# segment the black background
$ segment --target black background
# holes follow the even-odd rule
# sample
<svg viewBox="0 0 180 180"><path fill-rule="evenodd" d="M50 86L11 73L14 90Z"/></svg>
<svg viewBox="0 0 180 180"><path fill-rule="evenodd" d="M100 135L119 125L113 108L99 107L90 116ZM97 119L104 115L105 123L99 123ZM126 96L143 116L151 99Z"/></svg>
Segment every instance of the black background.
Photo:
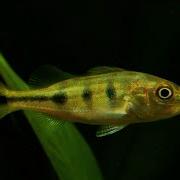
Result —
<svg viewBox="0 0 180 180"><path fill-rule="evenodd" d="M180 52L179 48L180 36L180 3L175 1L135 1L131 0L114 3L100 0L94 1L87 0L83 1L61 1L57 4L50 3L16 2L6 3L1 6L0 37L0 49L14 69L23 79L27 81L31 73L41 65L48 64L58 66L63 70L72 73L80 74L86 72L89 68L102 65L115 66L132 70L141 71L157 75L170 80L179 84L179 66ZM180 126L179 117L153 123L132 125L118 133L111 136L99 139L95 138L95 126L79 125L77 126L92 148L101 168L103 174L106 180L115 179L127 180L131 179L136 180L163 179L180 178L179 170L180 158ZM0 179L36 180L43 179L57 179L57 178L45 154L31 128L21 113L18 112L8 116L0 121Z"/></svg>

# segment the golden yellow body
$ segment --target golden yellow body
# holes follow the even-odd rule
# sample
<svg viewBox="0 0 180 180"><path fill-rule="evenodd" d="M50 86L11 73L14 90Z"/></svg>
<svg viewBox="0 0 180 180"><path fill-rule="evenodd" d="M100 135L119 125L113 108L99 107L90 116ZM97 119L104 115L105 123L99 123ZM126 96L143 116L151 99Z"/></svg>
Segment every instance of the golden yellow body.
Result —
<svg viewBox="0 0 180 180"><path fill-rule="evenodd" d="M101 68L95 68L89 75L64 80L49 86L45 88L26 91L20 91L4 90L2 94L6 97L8 106L11 111L23 109L28 109L47 113L59 117L60 119L90 124L111 125L115 126L126 125L131 123L148 122L168 118L180 114L180 87L177 85L167 80L151 75L144 73L122 70L123 69L103 67Z"/></svg>

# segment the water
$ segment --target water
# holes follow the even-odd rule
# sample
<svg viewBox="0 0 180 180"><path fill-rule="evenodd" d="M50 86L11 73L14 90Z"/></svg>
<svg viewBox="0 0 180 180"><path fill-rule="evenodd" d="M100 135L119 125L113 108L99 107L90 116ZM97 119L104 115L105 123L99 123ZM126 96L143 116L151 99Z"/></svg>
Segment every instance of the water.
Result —
<svg viewBox="0 0 180 180"><path fill-rule="evenodd" d="M4 19L1 26L9 26L9 31L0 32L1 41L0 46L2 51L14 69L23 79L27 81L31 73L41 65L48 64L58 66L63 70L71 73L80 74L85 72L92 67L102 65L115 66L127 69L146 72L160 76L180 84L178 73L178 63L180 56L178 45L180 40L179 35L180 28L179 21L179 4L171 1L162 3L158 2L144 1L126 1L115 4L103 1L64 1L61 5L45 4L37 4L37 8L27 3L21 4L15 4L10 13ZM180 154L179 132L180 127L179 116L175 118L154 123L144 124L132 125L117 133L111 136L98 139L95 136L96 127L87 125L76 125L92 149L100 167L105 180L119 179L124 180L135 179L140 180L172 178L176 175L177 180L180 176L178 172L179 166ZM34 133L22 114L18 112L4 118L0 123L0 139L1 143L0 150L0 166L1 168L0 179L46 179L56 180L57 177ZM8 5L3 8L8 11ZM19 122L17 119L23 119Z"/></svg>

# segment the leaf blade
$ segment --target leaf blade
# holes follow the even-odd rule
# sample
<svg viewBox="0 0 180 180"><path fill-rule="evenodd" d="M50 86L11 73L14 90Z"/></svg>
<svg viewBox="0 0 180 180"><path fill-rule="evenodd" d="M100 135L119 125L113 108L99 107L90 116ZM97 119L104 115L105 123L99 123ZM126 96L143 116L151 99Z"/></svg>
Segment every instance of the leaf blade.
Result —
<svg viewBox="0 0 180 180"><path fill-rule="evenodd" d="M68 122L61 126L55 125L57 126L52 126L46 115L42 115L40 119L38 116L38 113L30 111L24 111L25 115L42 145L57 174L60 179L65 180L102 180L102 176L96 161L89 147L80 134L74 126L74 125ZM0 53L0 73L7 85L13 89L24 90L29 88L27 84L15 73L6 61L4 57ZM73 150L71 149L73 144ZM81 157L83 153L83 158Z"/></svg>

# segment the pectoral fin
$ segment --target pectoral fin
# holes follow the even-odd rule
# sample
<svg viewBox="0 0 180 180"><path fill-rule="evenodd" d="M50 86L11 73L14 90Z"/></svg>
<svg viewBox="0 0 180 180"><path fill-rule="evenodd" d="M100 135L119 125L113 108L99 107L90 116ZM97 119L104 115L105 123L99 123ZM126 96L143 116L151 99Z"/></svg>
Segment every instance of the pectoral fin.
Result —
<svg viewBox="0 0 180 180"><path fill-rule="evenodd" d="M98 137L102 137L105 136L110 135L119 131L126 127L127 125L116 126L110 125L103 125L105 126L101 126L99 130L96 132L96 136Z"/></svg>

